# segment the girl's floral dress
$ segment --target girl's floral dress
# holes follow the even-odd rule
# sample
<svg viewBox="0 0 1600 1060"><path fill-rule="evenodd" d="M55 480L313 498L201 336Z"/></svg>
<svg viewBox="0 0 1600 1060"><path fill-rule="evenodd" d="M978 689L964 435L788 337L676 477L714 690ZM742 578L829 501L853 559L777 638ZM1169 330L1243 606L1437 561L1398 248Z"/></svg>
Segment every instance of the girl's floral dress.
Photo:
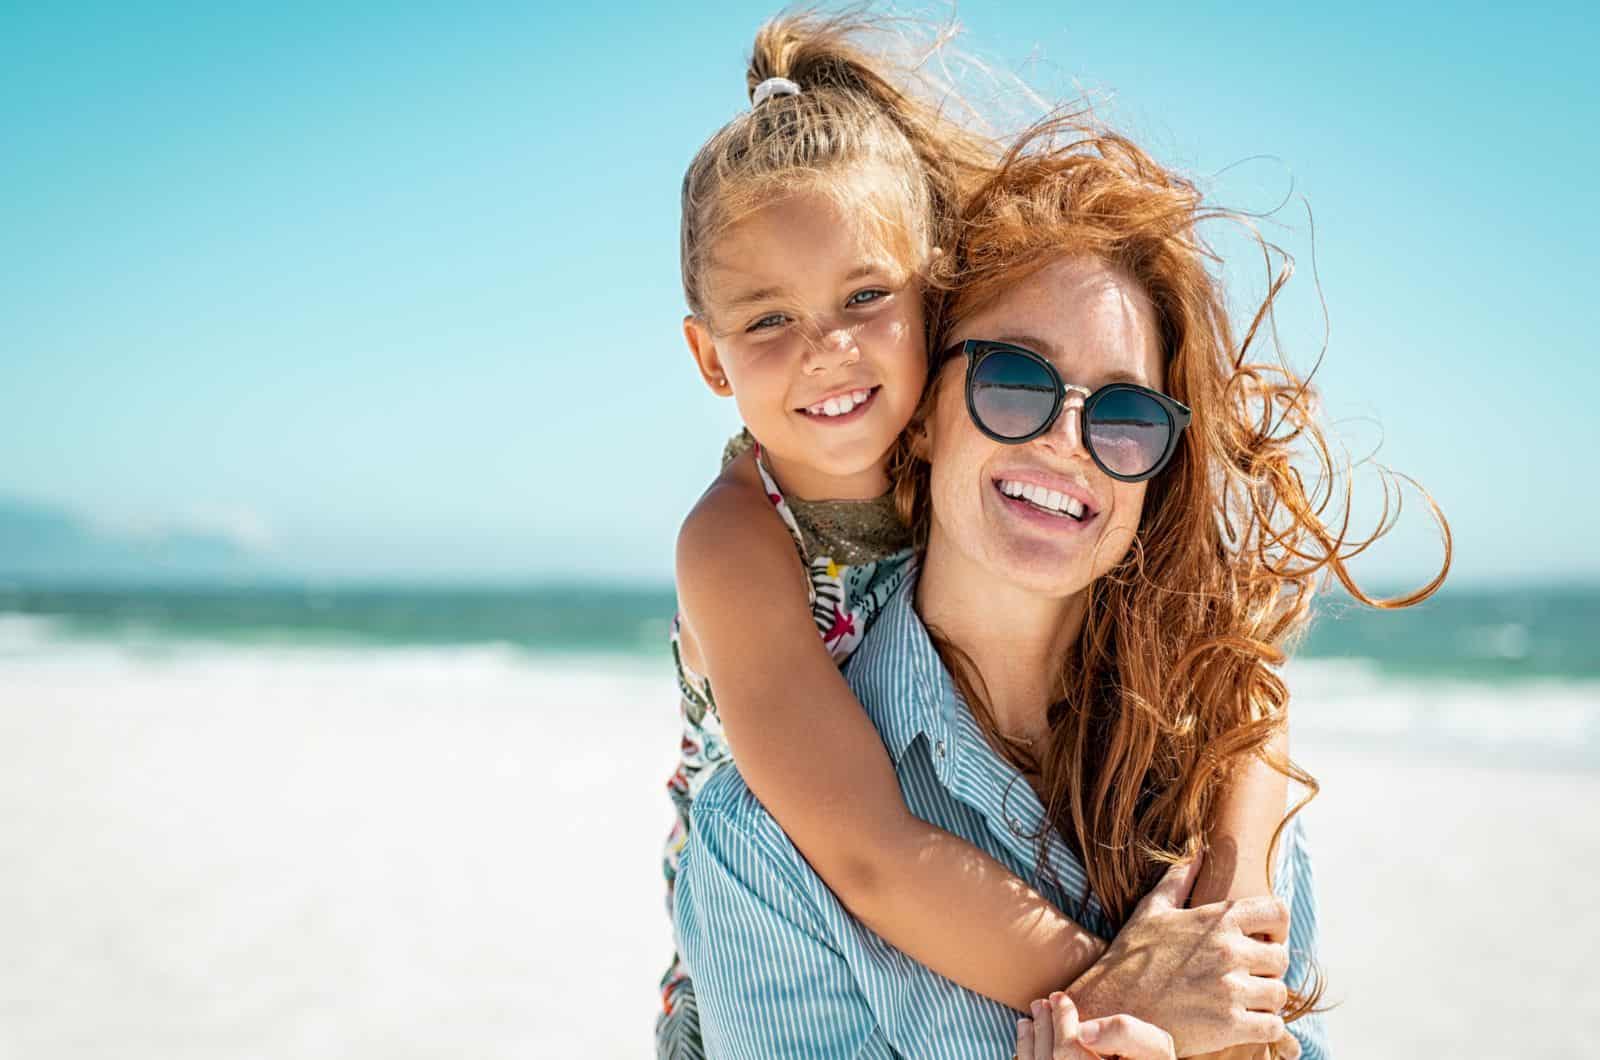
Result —
<svg viewBox="0 0 1600 1060"><path fill-rule="evenodd" d="M884 603L896 592L910 570L910 536L898 519L889 494L871 501L787 501L767 468L760 449L746 431L729 442L724 454L724 466L746 448L752 448L767 496L789 530L809 575L809 596L816 627L834 661L842 666L859 644ZM663 866L667 887L666 909L673 916L673 890L679 855L688 837L692 801L713 772L731 759L709 681L686 664L680 651L681 616L674 618L670 640L678 679L682 725L680 763L666 785L677 815L665 845ZM691 980L676 952L661 981L662 1008L656 1024L657 1060L701 1060L705 1055Z"/></svg>

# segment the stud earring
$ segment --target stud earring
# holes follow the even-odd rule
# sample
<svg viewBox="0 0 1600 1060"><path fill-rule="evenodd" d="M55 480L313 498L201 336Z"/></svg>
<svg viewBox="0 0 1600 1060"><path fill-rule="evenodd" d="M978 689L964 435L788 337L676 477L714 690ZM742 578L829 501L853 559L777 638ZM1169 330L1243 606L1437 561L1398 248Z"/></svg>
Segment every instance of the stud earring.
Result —
<svg viewBox="0 0 1600 1060"><path fill-rule="evenodd" d="M719 376L717 380L717 386L727 386L727 381L725 377L721 377Z"/></svg>

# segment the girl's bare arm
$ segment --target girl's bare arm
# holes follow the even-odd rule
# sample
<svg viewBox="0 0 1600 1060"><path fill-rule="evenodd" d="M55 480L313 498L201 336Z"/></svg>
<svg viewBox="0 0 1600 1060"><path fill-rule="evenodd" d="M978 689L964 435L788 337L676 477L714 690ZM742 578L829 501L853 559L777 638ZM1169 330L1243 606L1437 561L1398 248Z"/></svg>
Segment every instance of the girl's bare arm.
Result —
<svg viewBox="0 0 1600 1060"><path fill-rule="evenodd" d="M742 461L736 461L691 512L678 539L677 566L680 609L693 654L708 677L735 761L748 785L851 914L906 953L949 979L1018 1010L1071 982L1098 958L1106 946L985 852L909 813L882 738L829 656L812 621L804 572L792 540L759 486L740 477Z"/></svg>
<svg viewBox="0 0 1600 1060"><path fill-rule="evenodd" d="M1206 857L1190 903L1192 907L1228 899L1271 894L1268 879L1268 846L1287 809L1288 778L1257 757L1242 765L1220 793L1208 827ZM1285 726L1269 742L1265 751L1275 758L1288 759L1288 734Z"/></svg>

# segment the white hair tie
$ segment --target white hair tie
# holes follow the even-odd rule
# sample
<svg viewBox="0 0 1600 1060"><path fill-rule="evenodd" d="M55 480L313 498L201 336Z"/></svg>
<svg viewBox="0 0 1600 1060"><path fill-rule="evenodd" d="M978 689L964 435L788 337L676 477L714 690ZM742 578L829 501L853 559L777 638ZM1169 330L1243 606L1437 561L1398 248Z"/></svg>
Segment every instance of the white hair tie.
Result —
<svg viewBox="0 0 1600 1060"><path fill-rule="evenodd" d="M756 86L752 96L752 109L760 105L772 96L797 95L801 94L801 87L795 82L789 79L781 77L769 77Z"/></svg>

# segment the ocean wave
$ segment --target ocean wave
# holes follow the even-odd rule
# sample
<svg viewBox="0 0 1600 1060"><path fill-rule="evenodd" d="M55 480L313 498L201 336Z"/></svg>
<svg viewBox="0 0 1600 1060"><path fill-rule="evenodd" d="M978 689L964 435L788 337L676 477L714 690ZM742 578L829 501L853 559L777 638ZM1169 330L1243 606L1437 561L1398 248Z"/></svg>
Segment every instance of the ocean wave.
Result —
<svg viewBox="0 0 1600 1060"><path fill-rule="evenodd" d="M1600 682L1542 677L1488 682L1432 676L1394 676L1370 661L1358 659L1301 659L1284 667L1291 694L1290 711L1295 738L1519 755L1553 751L1572 761L1600 766Z"/></svg>
<svg viewBox="0 0 1600 1060"><path fill-rule="evenodd" d="M57 619L45 616L0 612L0 658L30 656L46 652L62 642L63 634L62 623Z"/></svg>
<svg viewBox="0 0 1600 1060"><path fill-rule="evenodd" d="M120 627L115 636L86 634L57 619L0 613L0 666L15 672L144 673L154 670L179 671L194 681L216 680L228 683L268 680L289 670L300 676L319 675L342 684L410 682L421 687L444 689L486 688L499 684L558 683L581 686L605 685L609 682L671 684L671 666L664 647L657 658L625 653L606 655L536 652L515 644L496 641L462 644L371 644L352 639L254 638L245 642L178 636L158 628L141 629L134 623Z"/></svg>
<svg viewBox="0 0 1600 1060"><path fill-rule="evenodd" d="M46 685L89 680L103 689L163 673L187 686L213 687L219 696L250 696L250 690L295 684L338 690L341 697L449 705L467 702L568 704L581 713L603 705L625 717L647 711L674 712L675 695L668 652L611 654L539 652L504 640L467 644L372 644L349 640L257 637L246 641L177 636L168 630L125 624L113 635L86 633L57 618L0 613L0 679L27 679ZM1600 681L1543 677L1483 680L1397 674L1376 659L1352 658L1295 658L1285 668L1295 740L1393 748L1462 751L1477 755L1558 756L1563 760L1600 768Z"/></svg>

